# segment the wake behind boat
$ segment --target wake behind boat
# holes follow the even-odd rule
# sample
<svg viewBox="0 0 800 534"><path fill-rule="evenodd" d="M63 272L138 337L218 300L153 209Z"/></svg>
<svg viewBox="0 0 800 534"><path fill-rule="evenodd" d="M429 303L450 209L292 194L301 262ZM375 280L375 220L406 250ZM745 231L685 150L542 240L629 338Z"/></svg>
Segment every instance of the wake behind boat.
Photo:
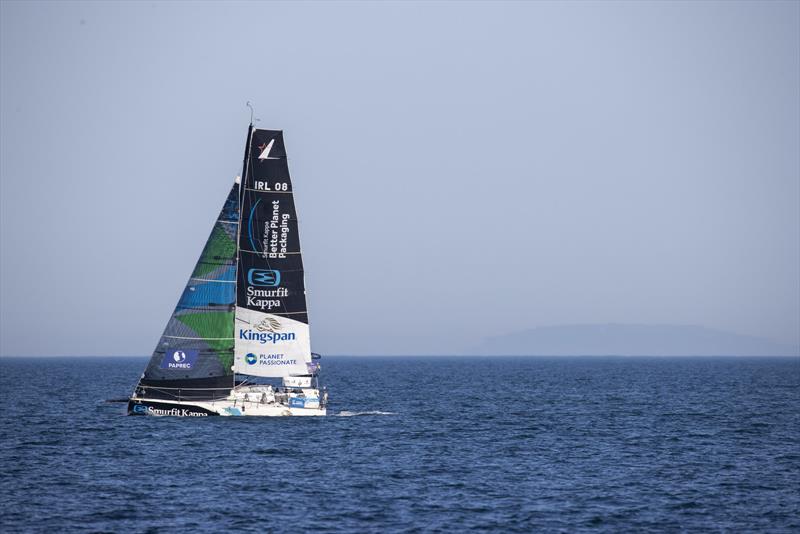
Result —
<svg viewBox="0 0 800 534"><path fill-rule="evenodd" d="M309 416L326 415L327 391L319 385L319 357L311 352L303 267L298 232L298 224L282 131L255 129L251 122L248 132L242 176L235 181L192 274L155 350L128 403L128 414L135 415L177 416Z"/></svg>

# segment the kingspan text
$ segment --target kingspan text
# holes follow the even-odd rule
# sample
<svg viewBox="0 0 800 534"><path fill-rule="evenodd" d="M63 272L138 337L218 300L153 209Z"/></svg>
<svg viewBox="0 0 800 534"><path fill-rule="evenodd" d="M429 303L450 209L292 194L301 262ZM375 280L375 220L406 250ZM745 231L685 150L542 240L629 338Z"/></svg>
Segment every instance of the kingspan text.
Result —
<svg viewBox="0 0 800 534"><path fill-rule="evenodd" d="M283 341L292 341L296 339L295 333L291 332L283 333L274 333L270 332L266 333L255 332L250 329L239 329L239 339L253 341L258 341L262 344L269 342L274 344Z"/></svg>

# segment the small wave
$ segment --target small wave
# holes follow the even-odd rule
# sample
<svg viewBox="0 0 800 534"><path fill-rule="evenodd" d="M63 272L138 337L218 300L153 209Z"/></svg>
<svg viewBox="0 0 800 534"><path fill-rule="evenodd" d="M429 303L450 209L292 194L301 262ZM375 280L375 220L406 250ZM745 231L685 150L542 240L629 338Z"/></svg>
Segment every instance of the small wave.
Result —
<svg viewBox="0 0 800 534"><path fill-rule="evenodd" d="M285 455L286 451L285 449L269 448L259 448L254 451L255 453L260 455L275 456L280 456Z"/></svg>
<svg viewBox="0 0 800 534"><path fill-rule="evenodd" d="M335 415L345 417L357 416L376 415L397 415L397 412L373 411L354 412L352 411L342 411Z"/></svg>

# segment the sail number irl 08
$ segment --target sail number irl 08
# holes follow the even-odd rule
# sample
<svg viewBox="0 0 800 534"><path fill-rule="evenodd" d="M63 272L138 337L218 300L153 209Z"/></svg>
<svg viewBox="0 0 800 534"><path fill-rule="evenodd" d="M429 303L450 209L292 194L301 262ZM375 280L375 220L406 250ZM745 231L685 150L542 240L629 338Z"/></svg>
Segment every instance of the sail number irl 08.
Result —
<svg viewBox="0 0 800 534"><path fill-rule="evenodd" d="M284 192L288 191L288 183L284 182L278 182L274 183L271 189L268 182L262 181L254 181L254 189L257 191L273 191Z"/></svg>

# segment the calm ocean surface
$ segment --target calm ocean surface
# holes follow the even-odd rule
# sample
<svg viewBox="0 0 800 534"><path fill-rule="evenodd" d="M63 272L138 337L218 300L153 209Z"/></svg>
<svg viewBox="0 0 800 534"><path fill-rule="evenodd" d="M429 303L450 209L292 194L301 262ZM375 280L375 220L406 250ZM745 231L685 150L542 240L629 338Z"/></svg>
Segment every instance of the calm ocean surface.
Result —
<svg viewBox="0 0 800 534"><path fill-rule="evenodd" d="M147 532L193 531L306 532L311 530L365 532L486 530L507 532L554 531L672 531L685 530L797 532L800 528L800 358L358 358L330 357L323 359L323 375L332 395L328 418L160 418L123 416L124 406L102 401L127 395L145 366L146 358L0 359L0 523L4 532L30 531Z"/></svg>

